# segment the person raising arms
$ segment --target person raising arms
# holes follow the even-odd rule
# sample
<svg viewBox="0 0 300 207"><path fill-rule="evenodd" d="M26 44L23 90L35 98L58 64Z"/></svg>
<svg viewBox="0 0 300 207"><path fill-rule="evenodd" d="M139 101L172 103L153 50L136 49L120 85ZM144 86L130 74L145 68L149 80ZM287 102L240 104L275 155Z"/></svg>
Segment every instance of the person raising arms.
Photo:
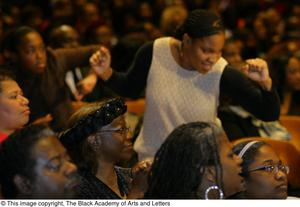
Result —
<svg viewBox="0 0 300 207"><path fill-rule="evenodd" d="M152 159L155 153L171 131L181 124L196 121L214 122L218 124L217 111L220 97L226 94L250 112L266 122L278 119L280 109L278 96L272 85L272 80L269 75L268 64L263 60L258 58L247 60L247 65L243 68L245 74L229 66L221 53L225 39L224 28L220 17L211 11L197 9L191 12L186 20L178 29L174 37L163 37L142 46L136 55L134 61L126 74L114 71L110 66L111 59L108 49L102 48L90 58L90 63L98 77L102 79L105 83L122 96L136 97L146 88L146 105L142 128L133 148L138 152L139 159Z"/></svg>

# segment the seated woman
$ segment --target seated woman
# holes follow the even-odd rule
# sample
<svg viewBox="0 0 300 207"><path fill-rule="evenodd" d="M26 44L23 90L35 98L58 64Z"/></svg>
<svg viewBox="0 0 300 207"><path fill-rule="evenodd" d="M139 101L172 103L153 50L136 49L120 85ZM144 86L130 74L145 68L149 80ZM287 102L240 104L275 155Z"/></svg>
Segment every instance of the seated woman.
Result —
<svg viewBox="0 0 300 207"><path fill-rule="evenodd" d="M245 137L253 137L257 136L264 137L269 137L273 139L280 140L289 140L291 136L285 127L280 124L278 120L269 121L264 121L256 116L240 104L231 98L222 96L221 103L218 109L218 117L220 118L224 130L230 141ZM231 65L235 68L244 72L243 69L247 64L242 58L241 48L238 40L233 38L225 41L225 44L223 50L223 56L228 62Z"/></svg>
<svg viewBox="0 0 300 207"><path fill-rule="evenodd" d="M244 182L242 177L240 176L242 159L238 157L232 152L230 144L224 132L214 124L201 122L194 122L178 126L167 138L156 154L149 174L148 189L144 198L155 199L209 199L226 198L244 190Z"/></svg>
<svg viewBox="0 0 300 207"><path fill-rule="evenodd" d="M64 80L66 72L71 69L76 67L80 67L88 64L89 57L98 49L97 45L91 46L54 50L50 48L47 48L41 34L36 30L30 27L24 26L16 28L9 32L7 34L4 38L2 48L6 64L10 71L12 71L16 77L16 80L30 101L29 105L32 113L30 115L30 123L38 119L42 122L50 124L55 131L60 131L66 127L66 122L73 112L78 102L73 105L70 94Z"/></svg>
<svg viewBox="0 0 300 207"><path fill-rule="evenodd" d="M284 165L274 150L266 143L262 141L246 141L235 145L233 148L233 150L239 157L243 159L242 168L243 175L245 179L246 186L246 190L243 194L243 197L247 199L287 199L287 186L288 188L287 175L290 169Z"/></svg>
<svg viewBox="0 0 300 207"><path fill-rule="evenodd" d="M84 106L72 115L69 121L70 128L60 135L60 139L70 153L72 158L78 166L82 181L77 190L80 198L91 199L109 199L132 198L138 198L143 197L144 191L146 187L146 182L147 170L150 166L145 162L141 163L134 171L134 180L132 180L132 172L130 168L122 168L115 165L119 162L130 159L133 153L133 149L131 139L128 135L128 129L124 117L127 107L122 99L117 98L101 103L94 103Z"/></svg>
<svg viewBox="0 0 300 207"><path fill-rule="evenodd" d="M30 109L28 105L29 103L28 99L24 97L23 93L19 86L10 73L5 70L4 71L1 67L0 72L0 115L1 113L0 120L0 142L4 141L7 137L17 129L22 128L29 120Z"/></svg>
<svg viewBox="0 0 300 207"><path fill-rule="evenodd" d="M281 115L300 115L300 57L300 50L296 54L288 55L283 55L277 58L272 59L270 63L272 69L271 71L272 77L273 75L274 82L277 88L281 103Z"/></svg>
<svg viewBox="0 0 300 207"><path fill-rule="evenodd" d="M71 162L65 149L51 130L47 127L43 125L32 125L14 133L0 145L0 163L1 167L0 172L0 180L2 187L2 192L5 199L26 199L30 198L39 199L73 198L75 192L73 188L78 184L78 177L76 173L76 166Z"/></svg>

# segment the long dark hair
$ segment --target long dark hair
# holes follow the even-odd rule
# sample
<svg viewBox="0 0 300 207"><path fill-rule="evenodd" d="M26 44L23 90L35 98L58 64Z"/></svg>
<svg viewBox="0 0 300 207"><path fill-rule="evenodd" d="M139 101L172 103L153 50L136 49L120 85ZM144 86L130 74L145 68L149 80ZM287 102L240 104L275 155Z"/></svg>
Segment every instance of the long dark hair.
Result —
<svg viewBox="0 0 300 207"><path fill-rule="evenodd" d="M291 58L296 58L299 62L300 60L300 52L293 54L288 54L275 58L270 61L271 76L278 93L279 97L282 103L284 100L284 92L286 85L287 87L286 77L286 73L287 67ZM298 114L300 114L299 107L298 107L300 103L300 91L296 90L292 92L292 99L290 107L288 114L300 115Z"/></svg>
<svg viewBox="0 0 300 207"><path fill-rule="evenodd" d="M286 68L289 62L290 58L294 57L290 54L288 55L284 55L279 57L273 58L270 62L270 68L271 76L274 82L274 84L276 87L281 100L283 100L283 96L284 88L286 84Z"/></svg>
<svg viewBox="0 0 300 207"><path fill-rule="evenodd" d="M197 192L198 186L201 184L206 166L215 166L216 170L216 184L222 188L223 188L222 177L222 171L219 153L220 149L220 145L224 132L213 123L195 122L179 126L169 135L156 154L154 160L149 177L149 186L144 198L157 199L173 199L198 198Z"/></svg>

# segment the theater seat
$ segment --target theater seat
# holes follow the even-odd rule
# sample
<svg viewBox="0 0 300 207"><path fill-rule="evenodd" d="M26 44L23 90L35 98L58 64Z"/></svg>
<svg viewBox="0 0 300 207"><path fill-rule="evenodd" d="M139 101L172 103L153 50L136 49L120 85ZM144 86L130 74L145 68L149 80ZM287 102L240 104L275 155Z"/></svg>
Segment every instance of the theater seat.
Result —
<svg viewBox="0 0 300 207"><path fill-rule="evenodd" d="M290 132L292 136L291 142L300 152L300 116L290 116L284 115L286 116L280 116L280 121L283 126Z"/></svg>
<svg viewBox="0 0 300 207"><path fill-rule="evenodd" d="M248 138L244 138L236 140L235 140L231 143L235 144L246 141L255 140L260 140L270 144L277 153L283 162L284 163L290 167L290 172L288 176L289 187L291 191L296 190L294 191L300 190L300 155L299 151L295 148L295 146L290 143L286 141L273 140L269 138L254 137L250 137Z"/></svg>
<svg viewBox="0 0 300 207"><path fill-rule="evenodd" d="M138 115L142 115L144 113L145 107L145 99L139 99L135 100L128 100L126 101L127 109L128 112Z"/></svg>

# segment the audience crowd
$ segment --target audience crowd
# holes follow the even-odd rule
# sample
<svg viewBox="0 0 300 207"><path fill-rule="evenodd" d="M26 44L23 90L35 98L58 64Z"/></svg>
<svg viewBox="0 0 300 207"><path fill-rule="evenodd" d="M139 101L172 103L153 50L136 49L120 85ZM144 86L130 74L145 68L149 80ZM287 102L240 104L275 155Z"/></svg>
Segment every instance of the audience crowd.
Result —
<svg viewBox="0 0 300 207"><path fill-rule="evenodd" d="M290 145L300 141L300 133L295 135L280 121L282 117L293 117L300 120L300 3L295 0L286 1L272 0L251 1L245 0L234 1L222 0L199 1L187 0L44 0L0 1L0 198L10 199L170 199L296 199L300 194L300 186L290 188L289 171L294 175L297 168L287 165L287 160L265 140L285 142ZM145 102L143 114L132 114L126 102L142 98ZM252 137L256 140L235 142L246 137ZM300 152L296 150L296 158L300 160ZM258 137L268 138L261 142ZM138 121L132 124L132 117Z"/></svg>

